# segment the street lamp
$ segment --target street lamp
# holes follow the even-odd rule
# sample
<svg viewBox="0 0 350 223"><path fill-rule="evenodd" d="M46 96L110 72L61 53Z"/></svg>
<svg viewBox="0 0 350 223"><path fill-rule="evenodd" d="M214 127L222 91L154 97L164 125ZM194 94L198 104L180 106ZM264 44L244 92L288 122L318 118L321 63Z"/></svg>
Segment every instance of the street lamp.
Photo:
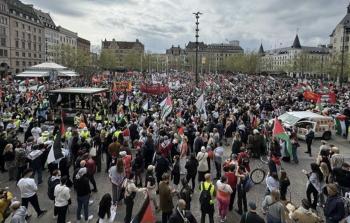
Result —
<svg viewBox="0 0 350 223"><path fill-rule="evenodd" d="M196 36L195 34L196 40L196 58L195 63L196 61L195 67L196 75L195 79L196 77L196 86L198 87L199 82L198 75L198 56L199 44L198 40L199 36L199 19L201 14L202 16L202 13L198 11L199 12L193 13L195 15L196 21L196 30L195 28Z"/></svg>

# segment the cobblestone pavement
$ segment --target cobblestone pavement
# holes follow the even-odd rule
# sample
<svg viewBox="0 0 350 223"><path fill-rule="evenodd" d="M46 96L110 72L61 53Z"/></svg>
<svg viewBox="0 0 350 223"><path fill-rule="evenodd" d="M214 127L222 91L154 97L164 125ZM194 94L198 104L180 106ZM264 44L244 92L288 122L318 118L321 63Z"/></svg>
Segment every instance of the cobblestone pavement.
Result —
<svg viewBox="0 0 350 223"><path fill-rule="evenodd" d="M296 204L299 205L302 198L306 197L305 193L306 189L306 185L307 177L300 171L303 169L310 170L309 164L313 162L319 149L320 144L320 140L316 140L313 144L313 158L304 153L307 145L301 142L301 146L298 152L299 160L299 164L286 163L282 163L282 167L286 170L291 182L290 190L291 192L291 201ZM53 218L53 202L47 198L47 181L48 173L44 172L43 177L44 183L40 185L38 195L40 204L43 209L47 209L48 211L42 218L38 219L32 207L30 206L29 211L34 214L30 222L46 223L51 222L57 222ZM105 172L96 174L95 178L98 185L98 193L92 193L92 198L94 202L89 208L89 212L94 215L94 219L90 222L96 222L97 218L98 204L101 197L106 193L111 193L111 185L108 179L108 175ZM247 201L255 201L260 208L263 199L265 190L265 186L264 182L262 184L254 186L247 195ZM347 160L350 161L350 144L340 137L333 137L335 138L328 142L339 147L342 154L344 154ZM199 192L198 187L194 193L191 206L192 212L199 222L200 219ZM14 182L8 182L7 174L0 174L0 183L1 187L8 186L12 192L14 192L16 197L20 198L19 191ZM76 222L75 212L77 207L75 192L72 190L72 204L69 208L67 219L67 221ZM143 194L138 194L135 199L133 214L136 214L142 204ZM125 206L121 205L117 210L117 214L115 222L123 222L123 218L125 214ZM239 222L240 217L235 211L229 212L227 223ZM252 160L251 162L252 168L262 163L257 160ZM215 210L215 222L219 222L217 207ZM226 148L225 156L228 157L230 153L230 147ZM161 219L161 214L157 212L157 217L160 222ZM176 203L177 198L174 198L174 205ZM103 164L103 171L105 168L105 164ZM215 168L212 165L212 172ZM236 203L234 209L237 208Z"/></svg>

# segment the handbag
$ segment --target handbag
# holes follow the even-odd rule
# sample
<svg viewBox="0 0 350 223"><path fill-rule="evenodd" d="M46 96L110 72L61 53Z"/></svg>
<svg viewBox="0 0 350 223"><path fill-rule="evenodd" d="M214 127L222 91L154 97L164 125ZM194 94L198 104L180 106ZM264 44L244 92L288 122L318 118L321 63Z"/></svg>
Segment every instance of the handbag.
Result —
<svg viewBox="0 0 350 223"><path fill-rule="evenodd" d="M248 175L244 181L243 185L245 192L248 192L254 185L254 183Z"/></svg>
<svg viewBox="0 0 350 223"><path fill-rule="evenodd" d="M93 146L90 151L89 153L91 157L96 157L97 153L97 146Z"/></svg>

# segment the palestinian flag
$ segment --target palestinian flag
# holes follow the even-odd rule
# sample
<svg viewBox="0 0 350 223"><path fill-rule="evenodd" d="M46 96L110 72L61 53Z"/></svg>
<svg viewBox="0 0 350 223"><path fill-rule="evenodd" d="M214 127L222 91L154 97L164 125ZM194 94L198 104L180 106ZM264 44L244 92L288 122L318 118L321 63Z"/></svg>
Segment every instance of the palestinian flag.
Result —
<svg viewBox="0 0 350 223"><path fill-rule="evenodd" d="M47 162L48 164L60 159L64 157L62 149L61 138L61 131L58 131L54 139L53 145L52 145L47 158Z"/></svg>
<svg viewBox="0 0 350 223"><path fill-rule="evenodd" d="M152 209L150 200L148 194L147 197L142 206L140 210L134 218L130 223L155 223L156 221L156 219Z"/></svg>
<svg viewBox="0 0 350 223"><path fill-rule="evenodd" d="M276 139L281 139L285 141L286 141L287 146L287 150L290 156L292 155L292 147L289 135L287 134L279 120L276 117L274 121L273 133L273 137L278 138Z"/></svg>
<svg viewBox="0 0 350 223"><path fill-rule="evenodd" d="M164 120L165 120L167 116L171 113L173 106L172 100L170 96L169 96L163 100L160 104L161 110L161 119Z"/></svg>

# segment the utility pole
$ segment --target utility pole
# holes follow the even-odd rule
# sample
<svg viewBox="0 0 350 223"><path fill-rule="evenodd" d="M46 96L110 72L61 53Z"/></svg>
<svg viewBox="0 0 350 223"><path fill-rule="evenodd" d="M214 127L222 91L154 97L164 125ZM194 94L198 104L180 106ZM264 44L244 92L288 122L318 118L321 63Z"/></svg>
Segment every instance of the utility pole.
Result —
<svg viewBox="0 0 350 223"><path fill-rule="evenodd" d="M200 16L202 13L198 11L199 12L193 13L195 15L196 21L196 30L195 28L196 36L195 34L196 40L196 48L195 67L196 77L195 75L196 81L196 86L198 87L199 82L198 71L198 56L199 44L198 40L199 36L199 20Z"/></svg>

